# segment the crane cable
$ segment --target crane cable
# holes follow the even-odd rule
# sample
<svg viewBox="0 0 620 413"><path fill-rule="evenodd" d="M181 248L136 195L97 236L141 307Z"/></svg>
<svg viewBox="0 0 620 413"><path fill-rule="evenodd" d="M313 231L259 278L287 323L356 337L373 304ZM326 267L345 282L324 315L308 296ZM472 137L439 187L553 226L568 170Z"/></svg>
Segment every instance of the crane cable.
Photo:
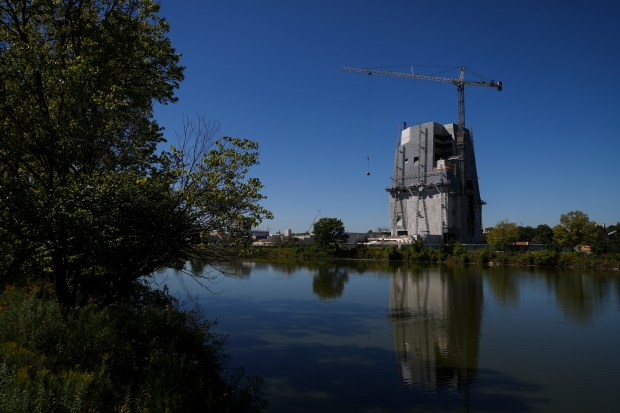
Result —
<svg viewBox="0 0 620 413"><path fill-rule="evenodd" d="M366 159L367 161L366 176L370 176L370 142L372 131L372 124L371 120L372 110L372 77L369 73L367 86L366 109L366 152L367 156Z"/></svg>

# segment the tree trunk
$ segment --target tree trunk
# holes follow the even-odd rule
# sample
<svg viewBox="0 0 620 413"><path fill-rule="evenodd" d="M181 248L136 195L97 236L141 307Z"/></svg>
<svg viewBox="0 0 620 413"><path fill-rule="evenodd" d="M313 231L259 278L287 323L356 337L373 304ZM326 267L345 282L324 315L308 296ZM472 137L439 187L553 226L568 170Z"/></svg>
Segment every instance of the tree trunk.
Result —
<svg viewBox="0 0 620 413"><path fill-rule="evenodd" d="M69 274L69 267L65 255L60 252L54 251L52 254L54 277L54 283L57 300L63 312L67 309L73 307L75 303L70 292L68 284Z"/></svg>

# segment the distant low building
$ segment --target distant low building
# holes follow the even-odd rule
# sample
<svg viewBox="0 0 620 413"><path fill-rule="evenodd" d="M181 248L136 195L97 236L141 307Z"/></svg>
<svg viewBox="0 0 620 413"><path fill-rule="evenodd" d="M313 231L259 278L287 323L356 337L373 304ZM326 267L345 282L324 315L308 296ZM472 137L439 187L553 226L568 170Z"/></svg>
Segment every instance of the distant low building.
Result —
<svg viewBox="0 0 620 413"><path fill-rule="evenodd" d="M266 240L269 236L269 231L263 230L252 230L251 229L250 234L253 240Z"/></svg>
<svg viewBox="0 0 620 413"><path fill-rule="evenodd" d="M347 232L348 238L346 242L345 241L345 245L356 245L358 244L367 242L368 234L369 233L361 233Z"/></svg>

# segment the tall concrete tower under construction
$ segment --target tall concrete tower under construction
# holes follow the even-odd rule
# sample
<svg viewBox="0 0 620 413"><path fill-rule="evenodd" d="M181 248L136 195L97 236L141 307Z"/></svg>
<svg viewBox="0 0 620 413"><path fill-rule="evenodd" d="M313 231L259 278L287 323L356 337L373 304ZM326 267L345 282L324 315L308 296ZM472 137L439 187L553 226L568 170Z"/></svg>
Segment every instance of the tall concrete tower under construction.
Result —
<svg viewBox="0 0 620 413"><path fill-rule="evenodd" d="M394 159L394 169L391 184L387 189L390 199L390 211L391 231L393 236L409 236L426 244L437 244L453 240L465 243L479 243L482 232L482 208L483 202L480 197L473 143L471 132L464 128L462 148L458 148L458 126L454 124L443 125L433 122L430 122L410 127L404 127L399 136Z"/></svg>

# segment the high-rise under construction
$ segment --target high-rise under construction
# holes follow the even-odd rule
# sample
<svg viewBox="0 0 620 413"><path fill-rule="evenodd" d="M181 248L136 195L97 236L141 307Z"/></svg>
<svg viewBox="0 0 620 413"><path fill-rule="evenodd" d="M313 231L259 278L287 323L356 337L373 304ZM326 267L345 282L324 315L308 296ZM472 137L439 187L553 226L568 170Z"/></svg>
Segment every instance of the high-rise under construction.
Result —
<svg viewBox="0 0 620 413"><path fill-rule="evenodd" d="M404 126L399 137L394 160L394 169L391 186L387 188L390 198L390 216L392 236L408 236L416 240L420 240L427 244L438 244L453 240L468 244L479 243L482 232L482 201L480 196L472 136L469 130L464 128L461 143L458 138L458 126L454 124L443 125L432 122L409 127Z"/></svg>

